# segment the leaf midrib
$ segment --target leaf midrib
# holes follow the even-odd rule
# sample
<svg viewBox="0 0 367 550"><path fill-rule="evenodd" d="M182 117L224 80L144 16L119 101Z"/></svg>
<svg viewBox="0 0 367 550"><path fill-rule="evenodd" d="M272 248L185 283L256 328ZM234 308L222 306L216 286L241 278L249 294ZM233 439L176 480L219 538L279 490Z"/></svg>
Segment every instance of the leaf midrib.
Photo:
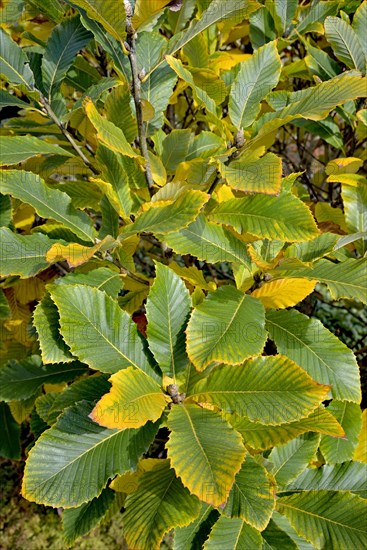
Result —
<svg viewBox="0 0 367 550"><path fill-rule="evenodd" d="M79 22L79 24L74 30L65 45L60 55L58 60L55 64L55 66L54 70L51 74L49 84L49 102L51 102L53 89L54 88L54 84L58 70L59 67L63 59L65 52L69 47L70 42L72 42L74 38L74 36L78 33L81 28L83 28L81 24ZM45 61L50 63L54 63L53 59L47 59L45 53ZM58 39L61 40L61 36L58 36Z"/></svg>
<svg viewBox="0 0 367 550"><path fill-rule="evenodd" d="M30 85L29 84L25 79L22 74L17 71L13 66L9 64L7 60L3 57L0 57L0 61L9 67L20 79L25 85L28 89L30 89ZM0 73L2 72L0 69Z"/></svg>
<svg viewBox="0 0 367 550"><path fill-rule="evenodd" d="M55 215L55 219L63 220L63 223L68 227L72 226L77 234L82 234L89 241L93 240L91 236L73 222L40 198L36 195L34 195L28 190L22 187L18 184L16 189L20 190L20 196L23 192L25 197L36 200L35 202L49 210L53 214ZM66 193L62 194L66 196L67 203L69 208L71 205L71 200ZM14 195L9 185L8 191L2 191L6 194ZM46 190L52 191L52 189L48 188ZM75 214L78 215L78 213L75 209ZM26 198L23 202L28 202ZM19 199L23 201L22 197ZM28 203L32 205L31 201ZM81 223L84 222L80 219ZM36 212L37 210L36 206L35 208Z"/></svg>
<svg viewBox="0 0 367 550"><path fill-rule="evenodd" d="M320 520L326 521L342 527L342 528L346 528L358 532L362 533L365 536L366 532L360 529L350 526L351 525L341 523L326 517L318 515L312 512L307 511L301 508L297 508L297 507L293 505L293 506L285 503L280 500L280 504L285 507L288 508L296 510L301 513L315 517L319 519Z"/></svg>

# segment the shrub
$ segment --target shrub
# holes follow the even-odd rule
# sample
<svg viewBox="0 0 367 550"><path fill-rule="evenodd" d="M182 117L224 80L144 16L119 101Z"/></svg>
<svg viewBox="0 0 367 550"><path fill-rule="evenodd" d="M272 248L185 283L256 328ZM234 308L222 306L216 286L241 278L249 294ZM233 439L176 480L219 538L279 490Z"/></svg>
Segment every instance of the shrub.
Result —
<svg viewBox="0 0 367 550"><path fill-rule="evenodd" d="M232 0L40 1L6 2L2 9L5 23L0 33L2 87L0 97L5 116L0 139L1 181L1 309L3 344L0 395L4 429L0 454L15 459L27 455L22 494L28 500L61 509L67 545L122 509L123 533L130 549L158 549L164 535L174 530L174 549L267 549L304 548L307 540L315 549L362 548L367 545L366 521L366 415L362 413L359 369L354 353L313 315L312 298L352 308L366 303L366 230L367 182L360 169L366 157L367 119L362 99L367 96L365 30L367 2L315 2Z"/></svg>

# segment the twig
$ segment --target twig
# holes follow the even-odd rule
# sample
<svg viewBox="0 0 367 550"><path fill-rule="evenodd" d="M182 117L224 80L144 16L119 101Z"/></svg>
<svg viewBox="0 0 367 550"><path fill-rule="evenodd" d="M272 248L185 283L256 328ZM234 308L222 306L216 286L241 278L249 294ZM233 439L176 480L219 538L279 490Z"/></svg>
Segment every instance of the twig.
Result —
<svg viewBox="0 0 367 550"><path fill-rule="evenodd" d="M106 258L119 268L121 273L128 276L137 282L138 282L147 286L150 286L150 283L129 270L127 268L123 267L118 258L113 258L113 257L110 253L106 253Z"/></svg>
<svg viewBox="0 0 367 550"><path fill-rule="evenodd" d="M99 172L93 165L85 155L63 124L58 118L52 109L47 99L41 94L41 103L46 113L51 119L58 127L73 148L83 161L86 166L95 174L98 176Z"/></svg>
<svg viewBox="0 0 367 550"><path fill-rule="evenodd" d="M136 51L136 47L135 30L132 24L133 11L130 3L128 0L124 0L126 15L126 22L127 40L124 45L128 53L132 75L132 90L136 111L138 130L140 150L146 162L145 169L146 178L149 189L153 188L154 184L147 145L146 128L143 118L142 102L141 97L141 82L145 75L139 75Z"/></svg>
<svg viewBox="0 0 367 550"><path fill-rule="evenodd" d="M224 162L224 166L228 166L232 160L234 160L238 157L240 153L239 154L240 149L244 146L245 142L244 133L242 129L238 131L234 137L234 145L236 148L231 154L228 158L226 162ZM218 183L221 179L218 174L217 174L215 178L208 191L208 195L212 195Z"/></svg>

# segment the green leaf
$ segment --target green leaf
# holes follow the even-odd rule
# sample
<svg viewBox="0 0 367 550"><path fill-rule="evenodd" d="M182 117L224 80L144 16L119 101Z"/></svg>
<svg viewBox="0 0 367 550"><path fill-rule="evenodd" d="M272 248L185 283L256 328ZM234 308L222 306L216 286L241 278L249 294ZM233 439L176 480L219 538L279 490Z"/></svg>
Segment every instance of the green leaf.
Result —
<svg viewBox="0 0 367 550"><path fill-rule="evenodd" d="M70 197L65 193L47 186L43 179L31 172L15 170L7 170L2 172L0 182L0 192L11 195L16 198L34 207L39 216L46 218L50 218L60 222L75 233L79 237L89 242L94 240L95 231L89 217L83 212L78 211L72 206Z"/></svg>
<svg viewBox="0 0 367 550"><path fill-rule="evenodd" d="M250 157L248 160L244 154L239 160L232 162L227 166L221 162L220 169L221 173L231 187L240 191L261 193L270 194L277 194L280 190L282 171L282 163L281 158L272 153L268 153L264 157L254 159Z"/></svg>
<svg viewBox="0 0 367 550"><path fill-rule="evenodd" d="M44 364L48 364L67 363L75 360L71 354L68 347L63 340L60 333L59 314L56 306L47 292L35 308L33 316L33 323L37 331L42 360Z"/></svg>
<svg viewBox="0 0 367 550"><path fill-rule="evenodd" d="M153 550L159 550L162 537L166 532L175 527L182 527L189 524L198 514L200 510L200 502L195 496L191 495L176 476L168 460L155 460L156 463L151 470L144 473L139 482L139 486L136 492L127 497L125 505L125 511L123 515L124 535L130 548L145 548Z"/></svg>
<svg viewBox="0 0 367 550"><path fill-rule="evenodd" d="M230 488L245 456L245 450L240 435L218 414L191 404L186 405L174 405L169 414L167 422L171 433L167 445L168 457L173 467L185 486L202 501L215 506L225 503Z"/></svg>
<svg viewBox="0 0 367 550"><path fill-rule="evenodd" d="M191 72L183 65L181 61L171 56L167 55L166 60L169 65L175 72L178 76L181 79L185 82L191 87L194 99L205 108L207 112L217 117L216 104L214 100L208 95L207 91L202 88L196 84L193 76ZM185 130L176 130L176 132L182 132Z"/></svg>
<svg viewBox="0 0 367 550"><path fill-rule="evenodd" d="M30 0L30 4L36 7L50 19L55 22L59 22L63 19L65 6L61 2L60 0Z"/></svg>
<svg viewBox="0 0 367 550"><path fill-rule="evenodd" d="M367 496L367 463L349 461L341 464L331 465L326 464L318 468L309 468L303 471L297 478L286 485L286 491L332 490L335 491L350 491L364 498Z"/></svg>
<svg viewBox="0 0 367 550"><path fill-rule="evenodd" d="M240 416L245 416L254 422L262 422L266 424L275 425L300 419L313 411L320 404L327 394L329 388L316 383L294 362L285 357L279 355L277 356L257 357L249 360L240 366L234 365L216 367L207 377L196 384L189 394L189 399L201 403L211 403L228 413L236 413Z"/></svg>
<svg viewBox="0 0 367 550"><path fill-rule="evenodd" d="M332 233L322 233L317 237L309 241L292 244L284 251L284 258L297 258L306 263L322 258L333 250L340 237Z"/></svg>
<svg viewBox="0 0 367 550"><path fill-rule="evenodd" d="M256 550L262 550L263 546L263 540L259 531L241 519L234 519L221 516L214 526L210 534L209 538L204 545L204 550L222 550L226 547L226 550L243 550L247 549Z"/></svg>
<svg viewBox="0 0 367 550"><path fill-rule="evenodd" d="M60 415L67 408L81 401L85 400L90 402L94 402L99 399L110 390L110 384L107 379L106 375L95 374L77 381L73 383L61 392L50 393L43 395L36 400L36 408L37 412L46 423L51 426L55 423ZM50 400L49 395L53 396Z"/></svg>
<svg viewBox="0 0 367 550"><path fill-rule="evenodd" d="M301 201L293 195L283 194L277 197L260 194L241 198L235 198L221 203L213 209L208 218L214 221L232 226L240 233L248 232L262 239L267 238L293 242L309 240L317 236L318 230L309 208Z"/></svg>
<svg viewBox="0 0 367 550"><path fill-rule="evenodd" d="M45 90L48 95L48 100L51 104L57 91L60 89L61 84L65 77L67 72L72 64L76 55L94 36L82 25L78 14L77 16L66 19L54 28L48 40L42 61L42 69L43 83Z"/></svg>
<svg viewBox="0 0 367 550"><path fill-rule="evenodd" d="M159 380L158 376L152 368L146 355L135 324L127 313L119 308L118 303L102 291L91 287L80 285L72 285L70 286L55 286L50 290L51 296L59 309L61 333L73 354L92 368L104 372L113 373L125 368L132 366Z"/></svg>
<svg viewBox="0 0 367 550"><path fill-rule="evenodd" d="M0 108L6 107L9 106L14 106L19 107L25 109L34 108L31 104L24 101L20 99L15 95L11 94L5 90L0 90Z"/></svg>
<svg viewBox="0 0 367 550"><path fill-rule="evenodd" d="M97 288L113 298L117 298L118 295L122 287L122 280L119 272L106 267L103 267L91 270L86 273L80 273L70 272L65 276L58 278L54 283L58 285L85 285Z"/></svg>
<svg viewBox="0 0 367 550"><path fill-rule="evenodd" d="M259 530L264 530L268 524L273 512L275 505L273 487L271 482L264 467L257 462L248 454L239 472L236 477L223 512L225 516L244 519L247 523Z"/></svg>
<svg viewBox="0 0 367 550"><path fill-rule="evenodd" d="M231 89L228 109L231 120L237 129L249 127L253 123L260 111L261 106L261 102L265 97L278 83L282 66L275 42L271 42L261 47L247 60L242 62L240 71L233 84Z"/></svg>
<svg viewBox="0 0 367 550"><path fill-rule="evenodd" d="M0 378L1 384L0 395L0 399L7 401L26 399L30 397L44 384L55 384L71 380L80 375L84 374L88 371L85 366L75 362L69 365L48 365L42 366L40 356L34 355L30 357L19 361L14 360L10 360L7 365L0 369Z"/></svg>
<svg viewBox="0 0 367 550"><path fill-rule="evenodd" d="M13 460L19 460L21 457L20 426L13 417L9 408L8 404L0 401L0 424L1 428L0 447L0 456L6 458Z"/></svg>
<svg viewBox="0 0 367 550"><path fill-rule="evenodd" d="M317 121L326 118L331 110L349 100L353 100L359 97L364 97L367 95L366 86L366 79L356 76L345 74L314 86L289 94L288 105L281 109L271 113L267 113L259 118L256 124L257 136L246 145L252 149L257 148L269 135L274 133L280 127L298 118L303 118Z"/></svg>
<svg viewBox="0 0 367 550"><path fill-rule="evenodd" d="M344 431L333 415L326 409L322 406L312 412L308 417L292 422L273 426L256 422L252 422L247 418L234 415L229 418L231 424L242 436L246 445L255 449L264 450L269 449L277 445L285 443L306 432L318 432L336 437L341 437L345 435Z"/></svg>
<svg viewBox="0 0 367 550"><path fill-rule="evenodd" d="M166 51L163 52L160 60L153 66L148 74L156 70L164 61L166 55L173 55L191 41L193 38L202 33L212 25L230 18L234 18L239 23L260 6L258 3L252 0L245 0L239 4L237 0L226 0L225 4L220 0L213 0L201 15L200 19L193 20L188 29L173 36L169 42Z"/></svg>
<svg viewBox="0 0 367 550"><path fill-rule="evenodd" d="M331 58L327 53L320 49L312 46L308 43L305 43L308 55L305 59L305 61L309 69L323 80L327 80L336 76L341 72L341 68L338 63Z"/></svg>
<svg viewBox="0 0 367 550"><path fill-rule="evenodd" d="M299 548L286 532L280 529L272 519L269 524L265 530L261 534L264 540L263 550L296 550Z"/></svg>
<svg viewBox="0 0 367 550"><path fill-rule="evenodd" d="M340 263L336 263L323 259L315 263L312 268L300 269L292 271L287 271L282 274L288 277L299 277L326 283L329 289L333 299L337 300L343 298L347 298L365 303L367 303L367 284L366 273L367 259L363 258L359 259L349 258Z"/></svg>
<svg viewBox="0 0 367 550"><path fill-rule="evenodd" d="M356 33L351 26L339 17L328 16L325 20L324 26L325 28L325 34L328 41L330 43L337 58L345 64L348 68L360 70L362 73L366 73L366 60L363 48Z"/></svg>
<svg viewBox="0 0 367 550"><path fill-rule="evenodd" d="M297 0L274 0L274 4L275 12L276 16L280 19L281 25L280 29L282 34L291 26L292 22L297 10L298 4Z"/></svg>
<svg viewBox="0 0 367 550"><path fill-rule="evenodd" d="M195 520L185 527L179 527L175 529L174 542L173 550L185 550L189 545L194 543L196 536L200 530L201 526L208 518L213 509L211 506L202 502L200 512Z"/></svg>
<svg viewBox="0 0 367 550"><path fill-rule="evenodd" d="M0 320L3 320L8 318L9 317L11 313L9 304L4 294L4 290L1 290L0 295Z"/></svg>
<svg viewBox="0 0 367 550"><path fill-rule="evenodd" d="M352 26L358 37L361 46L367 59L367 46L365 42L365 24L367 16L367 2L363 1L354 14L353 19Z"/></svg>
<svg viewBox="0 0 367 550"><path fill-rule="evenodd" d="M114 151L132 158L140 156L134 151L128 142L123 131L117 126L105 118L101 116L97 109L90 98L87 98L83 103L87 115L90 121L97 131L97 138L104 145Z"/></svg>
<svg viewBox="0 0 367 550"><path fill-rule="evenodd" d="M298 550L315 550L315 547L305 540L305 538L299 536L296 531L292 526L286 516L281 514L275 510L273 514L273 518L272 519L277 526L279 528L287 534L295 543Z"/></svg>
<svg viewBox="0 0 367 550"><path fill-rule="evenodd" d="M42 234L27 235L25 236L14 233L8 228L4 227L0 229L1 252L0 255L0 272L1 276L18 275L24 278L33 276L45 269L50 265L45 258L47 252L56 241L50 239L46 236Z"/></svg>
<svg viewBox="0 0 367 550"><path fill-rule="evenodd" d="M227 262L232 262L244 265L249 265L250 259L248 256L245 243L236 238L234 234L225 228L217 224L208 221L204 214L199 214L195 221L186 228L166 235L161 235L158 237L177 253L182 255L191 254L199 259L210 263Z"/></svg>
<svg viewBox="0 0 367 550"><path fill-rule="evenodd" d="M52 144L42 140L37 137L29 136L0 136L0 166L7 165L17 164L32 157L42 154L46 154L59 155L69 157L73 157L73 155L64 149L55 144Z"/></svg>
<svg viewBox="0 0 367 550"><path fill-rule="evenodd" d="M120 82L117 78L113 77L104 77L95 84L92 84L75 103L73 107L69 113L69 117L73 113L79 109L82 108L84 100L88 97L94 102L97 102L106 92L110 91L110 92L106 101L108 100L113 93L116 87L120 86Z"/></svg>
<svg viewBox="0 0 367 550"><path fill-rule="evenodd" d="M320 442L320 434L311 434L304 435L292 440L285 444L274 447L268 458L274 465L272 472L275 477L276 481L279 486L285 486L303 472L314 457Z"/></svg>
<svg viewBox="0 0 367 550"><path fill-rule="evenodd" d="M358 437L361 431L362 425L362 415L360 407L356 403L342 402L333 400L328 409L335 417L341 425L346 433L346 437L342 439L336 438L330 436L324 435L321 440L320 449L327 463L332 464L341 463L352 459L356 447L358 443Z"/></svg>
<svg viewBox="0 0 367 550"><path fill-rule="evenodd" d="M13 218L12 205L11 199L9 196L0 194L0 227L5 227L9 228L12 227L12 216Z"/></svg>
<svg viewBox="0 0 367 550"><path fill-rule="evenodd" d="M189 161L194 159L199 158L203 159L212 157L219 149L225 145L223 139L215 134L210 132L203 131L199 134L198 134L190 144L188 153L185 160Z"/></svg>
<svg viewBox="0 0 367 550"><path fill-rule="evenodd" d="M115 493L110 489L106 487L99 496L77 508L65 509L62 514L62 518L65 542L69 547L80 537L86 534L92 529L97 526L100 521L105 517L115 498Z"/></svg>
<svg viewBox="0 0 367 550"><path fill-rule="evenodd" d="M0 64L1 62L0 74L4 75L8 81L14 84L24 85L28 89L33 89L34 85L34 76L29 65L29 61L24 52L10 37L3 29L0 29Z"/></svg>
<svg viewBox="0 0 367 550"><path fill-rule="evenodd" d="M31 451L27 461L23 480L22 493L24 497L31 501L55 507L61 506L65 508L76 507L100 495L108 479L136 468L138 461L143 453L147 450L155 435L158 426L150 423L138 430L112 430L101 427L88 418L92 406L84 401L67 409L52 428L45 431Z"/></svg>
<svg viewBox="0 0 367 550"><path fill-rule="evenodd" d="M146 424L149 420L155 421L160 418L170 398L162 392L160 385L142 371L138 370L133 367L129 367L113 374L109 380L112 385L109 393L104 395L97 403L90 416L94 421L103 426L110 428L138 428Z"/></svg>
<svg viewBox="0 0 367 550"><path fill-rule="evenodd" d="M148 75L142 83L141 92L142 99L150 103L155 112L153 118L146 123L147 135L153 135L156 129L161 129L164 123L164 115L177 80L177 76L164 60L160 66L160 70L152 74L148 74L154 65L161 60L161 55L167 46L167 40L156 30L152 32L139 32L139 37L137 41L136 50L138 66L139 71L144 70ZM129 67L127 72L131 73ZM130 76L128 80L132 80Z"/></svg>
<svg viewBox="0 0 367 550"><path fill-rule="evenodd" d="M104 27L92 18L88 17L86 11L81 8L79 8L82 23L86 28L92 32L96 40L111 57L112 60L117 73L122 82L129 83L129 73L127 70L128 63L120 42L108 33L106 33Z"/></svg>
<svg viewBox="0 0 367 550"><path fill-rule="evenodd" d="M299 16L300 20L296 28L299 33L304 34L307 32L312 32L316 22L324 22L325 18L330 15L336 15L338 11L339 7L338 3L333 1L321 1L316 4L311 4L307 5L304 9L300 11ZM292 33L292 38L294 38L294 34Z"/></svg>
<svg viewBox="0 0 367 550"><path fill-rule="evenodd" d="M65 0L70 4L83 9L91 19L103 25L104 29L118 41L123 41L126 35L126 14L123 0Z"/></svg>
<svg viewBox="0 0 367 550"><path fill-rule="evenodd" d="M100 177L103 180L107 182L112 186L114 198L116 199L118 207L117 212L122 216L126 217L130 215L132 210L132 198L129 183L129 175L125 169L123 158L127 158L103 145L99 145L96 158L103 166L102 173Z"/></svg>
<svg viewBox="0 0 367 550"><path fill-rule="evenodd" d="M106 114L108 120L120 128L123 132L128 142L132 143L138 134L137 123L136 119L132 112L131 105L131 93L127 84L123 85L120 85L112 90L109 94L104 105Z"/></svg>
<svg viewBox="0 0 367 550"><path fill-rule="evenodd" d="M173 203L170 200L166 205L164 200L156 205L150 202L150 208L139 215L133 224L126 226L121 235L122 238L138 233L144 232L161 233L169 233L183 229L193 222L199 213L204 204L208 201L209 195L200 191L192 190L182 192Z"/></svg>
<svg viewBox="0 0 367 550"><path fill-rule="evenodd" d="M311 319L296 310L285 310L281 311L271 311L267 313L267 327L271 337L274 341L279 352L289 357L304 369L313 379L322 384L331 385L331 391L334 398L359 403L361 398L359 369L353 352L334 335L325 328L319 320L313 318Z"/></svg>
<svg viewBox="0 0 367 550"><path fill-rule="evenodd" d="M185 160L189 150L190 143L193 137L191 130L174 130L164 138L162 145L162 161L166 169L170 173L174 173L178 165Z"/></svg>
<svg viewBox="0 0 367 550"><path fill-rule="evenodd" d="M189 357L198 370L202 370L214 361L229 364L240 364L247 358L262 352L266 339L266 332L264 327L265 311L261 302L230 286L225 286L209 294L206 298L193 312L187 328L187 349ZM218 311L222 312L219 318Z"/></svg>
<svg viewBox="0 0 367 550"><path fill-rule="evenodd" d="M364 183L360 183L355 187L344 185L342 189L342 195L345 215L348 228L351 233L360 233L367 232L367 187ZM367 250L367 233L365 238L356 244L356 248L360 253L363 256Z"/></svg>
<svg viewBox="0 0 367 550"><path fill-rule="evenodd" d="M367 527L364 519L367 512L367 502L356 495L342 492L324 491L308 491L277 499L277 509L288 518L298 534L307 539L319 550L331 550L335 548L342 550L349 550L353 548L364 548L367 543Z"/></svg>
<svg viewBox="0 0 367 550"><path fill-rule="evenodd" d="M149 346L163 373L175 380L177 375L184 371L188 363L188 359L185 348L185 337L184 330L191 307L191 301L189 293L182 279L166 266L156 263L156 277L149 294L146 306L146 313L148 322L147 335Z"/></svg>

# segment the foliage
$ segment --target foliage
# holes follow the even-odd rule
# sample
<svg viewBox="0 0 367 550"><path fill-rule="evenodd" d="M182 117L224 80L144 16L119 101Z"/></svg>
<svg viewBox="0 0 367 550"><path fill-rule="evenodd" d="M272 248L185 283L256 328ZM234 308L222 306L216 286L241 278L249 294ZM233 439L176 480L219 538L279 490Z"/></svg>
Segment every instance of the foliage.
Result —
<svg viewBox="0 0 367 550"><path fill-rule="evenodd" d="M21 495L30 501L60 509L67 547L103 521L121 522L127 546L132 550L156 550L169 535L176 550L204 549L362 548L367 545L365 517L367 510L366 410L362 414L360 371L366 358L364 322L367 317L367 181L363 171L367 148L365 23L367 2L248 0L78 0L68 1L9 0L2 2L0 107L4 109L0 140L0 188L1 248L0 317L2 340L0 373L1 455L14 460L26 459ZM348 310L348 317L334 325L335 309Z"/></svg>

